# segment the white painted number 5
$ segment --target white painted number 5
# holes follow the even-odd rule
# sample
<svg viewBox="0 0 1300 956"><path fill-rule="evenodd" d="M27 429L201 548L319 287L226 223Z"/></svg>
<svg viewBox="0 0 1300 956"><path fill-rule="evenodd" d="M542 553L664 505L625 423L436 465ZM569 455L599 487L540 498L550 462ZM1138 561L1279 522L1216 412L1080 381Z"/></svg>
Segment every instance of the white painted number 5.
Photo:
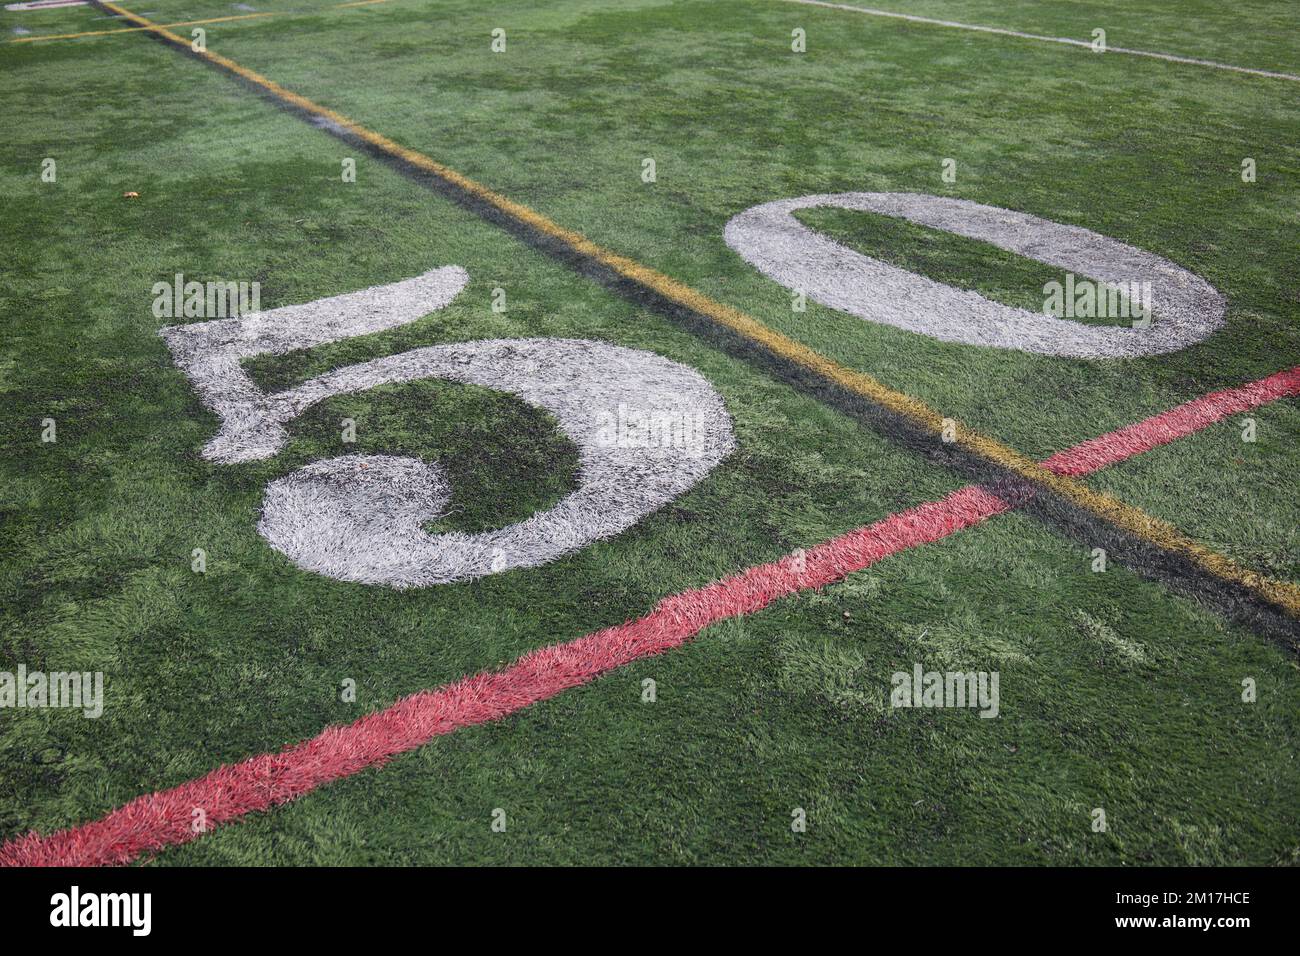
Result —
<svg viewBox="0 0 1300 956"><path fill-rule="evenodd" d="M426 378L446 379L507 392L551 413L579 451L579 487L553 506L513 525L482 533L428 534L422 524L442 515L451 497L443 468L420 459L382 455L348 455L313 463L269 484L258 531L299 567L341 580L404 587L448 583L545 563L621 532L695 485L735 448L730 419L718 394L698 372L652 353L589 340L535 338L477 341L420 348L331 371L284 391L267 395L252 382L239 363L256 354L278 354L401 326L449 304L468 282L466 270L451 266L393 284L237 318L164 328L161 333L175 360L222 423L203 451L204 458L230 464L276 455L287 440L286 424L320 401L337 395Z"/></svg>

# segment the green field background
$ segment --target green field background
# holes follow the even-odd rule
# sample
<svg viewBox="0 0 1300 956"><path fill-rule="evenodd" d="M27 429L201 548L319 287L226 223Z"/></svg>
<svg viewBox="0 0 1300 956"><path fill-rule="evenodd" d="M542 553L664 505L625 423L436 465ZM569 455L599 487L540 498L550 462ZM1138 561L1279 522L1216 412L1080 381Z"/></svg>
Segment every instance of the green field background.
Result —
<svg viewBox="0 0 1300 956"><path fill-rule="evenodd" d="M76 824L147 792L354 719L406 695L644 613L659 599L949 493L961 479L558 263L197 61L139 34L0 45L8 132L0 144L7 266L0 290L0 510L0 669L104 670L106 714L0 711L0 838ZM1042 456L1202 394L1300 364L1300 84L775 2L392 3L340 11L294 1L316 14L208 25L208 47L682 281L1029 454ZM1300 853L1300 677L1294 657L1212 609L1119 565L1092 574L1090 544L1011 514L779 604L495 724L473 728L158 857L155 864L330 863L1294 863ZM193 279L258 280L267 309L390 282L453 263L469 269L470 285L451 306L402 329L251 364L265 388L286 387L325 370L423 345L509 336L583 336L651 350L700 370L719 390L734 420L739 450L694 490L624 534L542 568L408 593L336 582L295 568L255 532L265 483L342 450L339 419L358 421L358 452L418 455L445 463L455 488L446 527L471 531L522 519L572 488L577 455L545 414L489 390L427 381L330 400L296 421L286 450L267 462L219 467L197 455L216 427L158 338L150 288L180 272ZM1228 297L1227 326L1198 347L1150 359L1089 363L947 344L819 307L792 314L788 292L748 267L721 239L728 218L757 203L815 192L898 190L958 196L1093 229L1197 271ZM1300 411L1290 399L1256 411L1258 441L1242 443L1236 418L1089 480L1253 568L1300 580ZM907 12L1085 39L1097 24L1118 44L1294 72L1295 5L908 3ZM857 249L1002 301L1032 306L1044 269L968 241L868 215L817 210L805 220ZM1001 672L1002 715L888 709L889 676L915 663ZM216 0L135 2L159 23L240 13ZM42 12L47 33L113 28L91 7ZM357 157L357 183L340 182L340 160ZM38 441L43 418L58 420L58 443ZM39 181L42 158L58 160L58 183ZM209 552L207 574L189 571L193 547ZM793 28L807 30L808 53L790 53ZM1258 182L1241 183L1240 160L1256 159ZM490 310L494 287L507 289L509 312ZM508 31L505 54L488 49L494 27ZM957 159L957 183L940 181L943 158ZM640 181L642 158L656 159L657 183ZM344 679L357 681L358 703L338 700ZM658 683L658 703L640 702L645 677ZM1258 682L1258 703L1240 701L1245 677ZM790 831L795 807L808 811L807 833ZM507 833L488 828L496 807L507 810Z"/></svg>

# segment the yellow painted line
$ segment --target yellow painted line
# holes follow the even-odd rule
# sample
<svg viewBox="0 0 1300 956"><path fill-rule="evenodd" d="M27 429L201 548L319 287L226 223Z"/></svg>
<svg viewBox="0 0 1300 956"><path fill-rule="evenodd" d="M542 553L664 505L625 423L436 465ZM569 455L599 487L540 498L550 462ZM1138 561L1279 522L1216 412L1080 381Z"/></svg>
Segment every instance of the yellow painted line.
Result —
<svg viewBox="0 0 1300 956"><path fill-rule="evenodd" d="M194 26L280 16L307 16L319 11L268 11L195 20L176 22L154 26L139 26L53 35L32 35L8 40L9 43L25 43L93 37L154 30L159 27L168 28ZM321 9L342 9L388 2L390 0L355 0L351 2L339 4Z"/></svg>
<svg viewBox="0 0 1300 956"><path fill-rule="evenodd" d="M192 51L190 41L108 0L92 0L96 5L120 15L308 113L327 119L362 141L435 176L660 296L705 316L779 356L885 408L937 436L942 435L946 418L922 401L890 388L866 373L847 368L728 305L715 300L654 269L612 251L444 165L285 88L258 73L210 50ZM1093 490L1074 479L1052 473L1013 448L957 424L955 443L969 452L1053 492L1103 520L1165 550L1179 554L1216 578L1242 586L1300 618L1300 585L1263 576L1189 538L1172 525L1108 495Z"/></svg>

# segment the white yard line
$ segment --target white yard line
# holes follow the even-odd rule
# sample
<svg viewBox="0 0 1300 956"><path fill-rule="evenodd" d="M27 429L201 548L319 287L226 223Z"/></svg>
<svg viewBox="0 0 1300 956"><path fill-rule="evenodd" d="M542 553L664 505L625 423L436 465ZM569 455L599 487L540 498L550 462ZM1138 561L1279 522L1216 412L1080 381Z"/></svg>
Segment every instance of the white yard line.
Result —
<svg viewBox="0 0 1300 956"><path fill-rule="evenodd" d="M1007 29L962 23L921 16L828 2L824 0L781 0L785 2L816 6L854 12L868 15L965 30L1080 47L1091 50L1092 45L1090 41L1034 34ZM1119 53L1278 79L1300 82L1300 75L1243 67L1215 61L1156 52L1107 45L1105 53Z"/></svg>
<svg viewBox="0 0 1300 956"><path fill-rule="evenodd" d="M52 8L71 6L86 5L89 0L30 0L30 2L20 2L7 4L4 9L8 11L24 12Z"/></svg>

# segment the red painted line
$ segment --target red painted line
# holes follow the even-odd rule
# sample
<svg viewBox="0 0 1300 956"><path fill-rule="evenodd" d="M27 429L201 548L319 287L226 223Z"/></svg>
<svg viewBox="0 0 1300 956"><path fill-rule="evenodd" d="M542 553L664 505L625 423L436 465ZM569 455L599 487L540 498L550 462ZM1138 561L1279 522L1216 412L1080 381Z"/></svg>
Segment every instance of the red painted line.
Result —
<svg viewBox="0 0 1300 956"><path fill-rule="evenodd" d="M1276 373L1254 383L1209 394L1135 424L1084 442L1053 456L1042 463L1047 469L1062 475L1081 476L1190 434L1227 417L1275 400L1300 393L1300 366Z"/></svg>
<svg viewBox="0 0 1300 956"><path fill-rule="evenodd" d="M375 766L462 727L500 719L631 662L681 646L710 624L763 609L774 601L804 589L828 585L900 551L935 541L1014 507L981 487L967 486L938 501L926 503L770 563L757 566L710 585L668 596L645 617L529 653L503 671L479 673L434 690L419 692L349 725L331 727L307 741L223 767L180 786L134 799L97 820L45 836L32 832L0 847L0 866L120 864L197 838L204 830L194 828L194 809L202 809L207 829L291 801L325 784ZM1246 386L1214 393L1053 456L1046 465L1082 475L1190 434L1226 417L1282 397L1300 394L1300 367Z"/></svg>

